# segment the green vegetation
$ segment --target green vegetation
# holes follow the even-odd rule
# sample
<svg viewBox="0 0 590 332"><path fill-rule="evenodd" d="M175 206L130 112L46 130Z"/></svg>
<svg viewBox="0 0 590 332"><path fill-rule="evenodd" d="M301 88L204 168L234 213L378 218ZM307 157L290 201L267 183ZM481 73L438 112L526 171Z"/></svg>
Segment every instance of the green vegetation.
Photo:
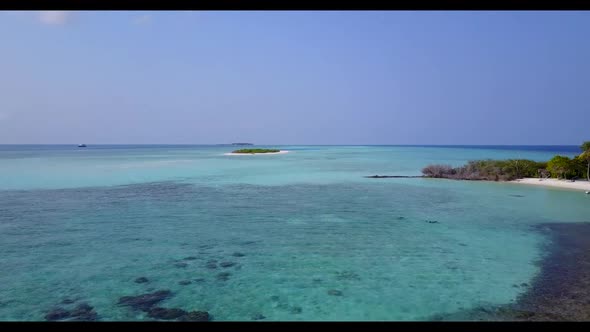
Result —
<svg viewBox="0 0 590 332"><path fill-rule="evenodd" d="M581 155L580 155L576 157L586 163L586 176L588 181L590 181L590 141L585 141L580 147L582 151L583 151Z"/></svg>
<svg viewBox="0 0 590 332"><path fill-rule="evenodd" d="M280 152L280 150L276 149L239 149L241 150L236 150L231 153L235 153L250 154L261 153L273 153Z"/></svg>
<svg viewBox="0 0 590 332"><path fill-rule="evenodd" d="M537 177L541 176L540 170L546 168L546 163L522 159L512 159L510 160L480 160L470 161L464 166L454 168L447 165L430 165L424 168L422 172L426 177L441 178L446 178L468 180L508 181L524 177Z"/></svg>
<svg viewBox="0 0 590 332"><path fill-rule="evenodd" d="M570 171L573 162L570 158L563 156L557 155L550 160L547 164L547 169L552 175L556 175L560 177L566 178L566 174Z"/></svg>
<svg viewBox="0 0 590 332"><path fill-rule="evenodd" d="M571 159L565 156L556 156L547 162L539 162L523 159L497 160L481 160L469 161L466 165L454 168L448 165L430 165L424 168L422 171L425 177L469 180L508 181L526 177L550 177L568 179L573 179L586 177L590 182L590 140L581 145L583 153Z"/></svg>

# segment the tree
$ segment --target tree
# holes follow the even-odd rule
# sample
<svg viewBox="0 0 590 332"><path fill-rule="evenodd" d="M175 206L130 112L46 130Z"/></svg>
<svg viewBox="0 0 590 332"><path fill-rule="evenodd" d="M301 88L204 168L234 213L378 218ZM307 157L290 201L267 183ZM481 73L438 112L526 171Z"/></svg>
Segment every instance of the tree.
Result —
<svg viewBox="0 0 590 332"><path fill-rule="evenodd" d="M509 160L509 161L514 169L516 178L521 178L520 167L520 160Z"/></svg>
<svg viewBox="0 0 590 332"><path fill-rule="evenodd" d="M587 162L587 180L590 181L590 141L585 141L580 147L583 152L579 157Z"/></svg>
<svg viewBox="0 0 590 332"><path fill-rule="evenodd" d="M570 172L571 166L571 159L565 156L560 156L558 155L554 157L547 163L547 169L554 175L559 175L564 178L566 178L566 175L569 170Z"/></svg>

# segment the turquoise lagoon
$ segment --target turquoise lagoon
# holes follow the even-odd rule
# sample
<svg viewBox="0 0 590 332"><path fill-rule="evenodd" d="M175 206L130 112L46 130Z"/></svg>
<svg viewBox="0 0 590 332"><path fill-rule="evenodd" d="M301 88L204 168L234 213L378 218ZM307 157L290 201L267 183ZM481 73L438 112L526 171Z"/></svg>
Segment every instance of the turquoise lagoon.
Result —
<svg viewBox="0 0 590 332"><path fill-rule="evenodd" d="M44 315L66 298L86 302L95 308L100 320L149 320L145 313L116 305L120 297L168 289L174 294L159 306L208 311L218 321L250 320L258 314L268 321L427 320L437 315L466 311L478 307L513 303L539 272L548 238L534 226L549 222L586 222L590 213L589 197L579 192L514 184L421 179L367 179L366 175L419 175L421 168L431 163L462 164L470 159L521 158L547 160L556 154L575 155L576 147L309 146L269 146L291 151L282 155L226 156L233 146L92 146L82 149L73 146L4 146L0 148L0 321L44 320ZM208 269L209 260L233 262L233 267ZM148 277L148 283L134 283L137 277ZM230 272L228 280L216 277L222 272Z"/></svg>

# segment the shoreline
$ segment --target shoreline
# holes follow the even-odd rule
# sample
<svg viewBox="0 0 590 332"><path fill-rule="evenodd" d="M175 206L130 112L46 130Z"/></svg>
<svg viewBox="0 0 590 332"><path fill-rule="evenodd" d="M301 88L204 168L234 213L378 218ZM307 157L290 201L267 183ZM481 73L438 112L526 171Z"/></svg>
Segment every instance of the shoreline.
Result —
<svg viewBox="0 0 590 332"><path fill-rule="evenodd" d="M563 180L551 178L547 179L533 178L525 178L507 181L498 181L474 179L456 179L444 177L414 176L406 176L372 175L363 177L368 178L373 178L377 179L386 178L412 178L435 179L441 179L455 181L487 182L494 183L501 183L520 184L531 185L539 187L545 187L565 189L580 191L590 191L590 182L584 179L573 182L567 180Z"/></svg>
<svg viewBox="0 0 590 332"><path fill-rule="evenodd" d="M281 150L278 152L260 153L234 153L232 152L228 153L224 153L224 155L232 156L241 155L268 155L285 154L291 152L286 150L285 150Z"/></svg>
<svg viewBox="0 0 590 332"><path fill-rule="evenodd" d="M506 182L511 183L530 185L548 187L567 189L579 190L584 191L590 191L590 183L586 180L576 180L575 182L571 182L567 180L549 179L528 178L519 179Z"/></svg>

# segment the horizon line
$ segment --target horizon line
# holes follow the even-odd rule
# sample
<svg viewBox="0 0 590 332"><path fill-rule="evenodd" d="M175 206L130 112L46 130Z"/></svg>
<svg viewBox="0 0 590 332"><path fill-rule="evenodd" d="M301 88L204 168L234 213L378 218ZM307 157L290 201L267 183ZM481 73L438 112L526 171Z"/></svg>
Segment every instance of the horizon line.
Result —
<svg viewBox="0 0 590 332"><path fill-rule="evenodd" d="M255 146L270 146L274 145L279 146L580 146L577 144L273 144L259 143L261 144L251 143ZM238 145L231 143L83 143L87 145L106 146L110 145L114 146L121 145L160 145L167 146L165 145L173 146L211 146L234 145ZM57 145L76 146L82 143L0 143L0 146L13 145Z"/></svg>

